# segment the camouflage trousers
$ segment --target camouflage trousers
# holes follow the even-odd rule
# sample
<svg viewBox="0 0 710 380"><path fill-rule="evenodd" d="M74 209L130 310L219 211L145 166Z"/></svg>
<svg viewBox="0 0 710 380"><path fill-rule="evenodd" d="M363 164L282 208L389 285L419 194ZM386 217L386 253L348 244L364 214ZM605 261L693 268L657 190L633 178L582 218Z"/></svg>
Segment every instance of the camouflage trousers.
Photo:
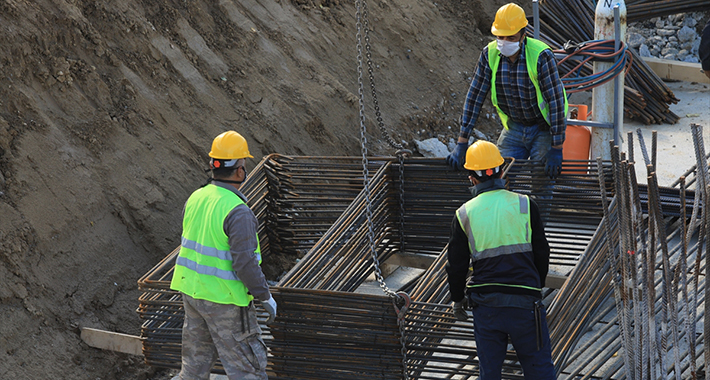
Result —
<svg viewBox="0 0 710 380"><path fill-rule="evenodd" d="M254 306L243 307L220 304L198 299L182 294L185 313L182 338L182 368L179 376L180 380L208 380L213 366L219 357L227 375L230 380L266 380L267 348L261 337L262 332L258 324Z"/></svg>

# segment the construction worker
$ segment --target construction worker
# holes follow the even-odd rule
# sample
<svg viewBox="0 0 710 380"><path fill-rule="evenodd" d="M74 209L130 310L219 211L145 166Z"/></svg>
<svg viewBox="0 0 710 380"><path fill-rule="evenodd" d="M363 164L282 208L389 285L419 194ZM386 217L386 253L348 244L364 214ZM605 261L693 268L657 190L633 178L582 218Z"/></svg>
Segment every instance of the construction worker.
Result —
<svg viewBox="0 0 710 380"><path fill-rule="evenodd" d="M497 141L501 154L506 157L544 161L546 174L551 178L556 178L561 171L562 149L565 137L567 101L563 85L560 79L554 54L545 43L526 36L525 28L528 24L524 10L513 2L500 7L490 30L497 39L486 46L481 53L465 102L457 146L447 158L447 163L456 169L460 169L464 162L464 156L468 147L469 136L478 118L487 94L491 91L491 99L504 127Z"/></svg>
<svg viewBox="0 0 710 380"><path fill-rule="evenodd" d="M509 337L515 349L526 379L546 380L555 378L549 334L541 298L541 290L544 286L549 264L549 247L536 203L527 196L506 190L504 181L501 177L504 160L496 146L489 142L478 140L467 149L464 168L468 170L473 198L458 209L452 223L448 252L447 274L454 315L460 320L468 320L468 315L465 306L470 306L473 314L474 330L481 380L500 379ZM472 275L467 279L471 267Z"/></svg>
<svg viewBox="0 0 710 380"><path fill-rule="evenodd" d="M700 46L699 44L698 54L701 61L701 66L704 73L710 79L710 19L705 26L702 32Z"/></svg>
<svg viewBox="0 0 710 380"><path fill-rule="evenodd" d="M267 325L276 317L277 305L270 293L266 279L260 267L261 257L257 228L257 219L246 203L248 199L238 190L246 178L245 158L251 158L246 140L238 132L228 131L215 137L210 153L211 182L194 192L185 203L181 244L170 288L181 292L185 311L182 340L182 367L178 379L187 380L208 379L211 369L219 357L229 380L266 379L267 348L261 336L262 332L258 324L253 299L258 299L269 314Z"/></svg>

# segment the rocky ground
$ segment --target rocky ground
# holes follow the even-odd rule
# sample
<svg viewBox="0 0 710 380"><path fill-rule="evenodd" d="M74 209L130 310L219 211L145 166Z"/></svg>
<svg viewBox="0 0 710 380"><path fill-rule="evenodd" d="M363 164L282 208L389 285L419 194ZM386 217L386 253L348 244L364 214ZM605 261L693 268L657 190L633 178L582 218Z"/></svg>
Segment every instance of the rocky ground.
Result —
<svg viewBox="0 0 710 380"><path fill-rule="evenodd" d="M140 358L89 348L78 336L82 326L139 335L137 280L179 244L181 208L188 195L205 182L206 153L213 137L227 129L239 130L248 140L255 163L271 152L296 155L360 155L354 2L335 0L214 1L140 0L1 0L0 9L0 287L0 379L159 379L170 375L145 366ZM476 59L486 41L495 10L506 1L460 0L378 0L369 2L370 39L379 102L385 126L394 139L414 147L413 140L434 137L447 141L458 133L457 121ZM368 96L368 148L372 154L392 155L395 151L382 140ZM498 123L486 118L477 127L488 136L497 135ZM263 264L272 281L286 263L272 262Z"/></svg>
<svg viewBox="0 0 710 380"><path fill-rule="evenodd" d="M645 21L628 24L627 35L627 42L631 48L637 49L641 57L653 57L695 63L699 62L698 56L698 49L700 42L700 35L709 17L708 13L694 12L693 13L672 15L665 17L656 17Z"/></svg>

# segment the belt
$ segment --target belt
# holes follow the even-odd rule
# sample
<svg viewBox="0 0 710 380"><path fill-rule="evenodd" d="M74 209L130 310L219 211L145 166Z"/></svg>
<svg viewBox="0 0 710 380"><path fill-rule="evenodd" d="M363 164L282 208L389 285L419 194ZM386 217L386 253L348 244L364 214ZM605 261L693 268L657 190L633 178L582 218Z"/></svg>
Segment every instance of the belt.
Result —
<svg viewBox="0 0 710 380"><path fill-rule="evenodd" d="M542 120L528 121L518 122L521 124L526 127L536 126L536 125L540 126L541 129L545 128L549 128L549 126L546 121L543 118Z"/></svg>

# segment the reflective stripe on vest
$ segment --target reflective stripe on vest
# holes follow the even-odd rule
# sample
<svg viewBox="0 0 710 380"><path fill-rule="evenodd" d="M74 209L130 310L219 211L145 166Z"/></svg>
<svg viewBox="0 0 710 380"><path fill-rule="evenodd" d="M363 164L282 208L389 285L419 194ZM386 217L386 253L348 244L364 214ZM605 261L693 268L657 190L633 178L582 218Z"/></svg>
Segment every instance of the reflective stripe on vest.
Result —
<svg viewBox="0 0 710 380"><path fill-rule="evenodd" d="M545 120L551 125L550 118L550 109L549 105L544 99L539 85L538 74L538 62L540 54L545 50L550 48L548 45L541 41L528 37L527 36L525 44L525 56L527 72L535 89L539 108ZM488 50L489 66L492 72L491 81L491 99L492 103L496 109L503 125L507 130L509 116L502 112L498 105L498 101L496 87L496 77L500 61L499 51L497 47L497 42L494 40L488 44ZM563 86L564 108L564 114L567 115L568 109L568 103L566 93Z"/></svg>
<svg viewBox="0 0 710 380"><path fill-rule="evenodd" d="M239 279L233 269L228 237L223 228L224 220L235 207L246 204L239 196L230 190L210 184L193 193L186 203L180 252L178 256L171 284L171 289L180 291L195 298L223 304L233 304L246 307L253 298L246 287ZM259 263L262 263L259 243L254 253Z"/></svg>
<svg viewBox="0 0 710 380"><path fill-rule="evenodd" d="M505 255L532 251L531 238L531 230L529 214L529 200L527 196L504 190L495 190L483 193L467 202L457 210L457 218L463 230L467 236L472 260L474 261ZM528 216L523 218L519 217L520 213ZM475 224L475 231L472 225Z"/></svg>

